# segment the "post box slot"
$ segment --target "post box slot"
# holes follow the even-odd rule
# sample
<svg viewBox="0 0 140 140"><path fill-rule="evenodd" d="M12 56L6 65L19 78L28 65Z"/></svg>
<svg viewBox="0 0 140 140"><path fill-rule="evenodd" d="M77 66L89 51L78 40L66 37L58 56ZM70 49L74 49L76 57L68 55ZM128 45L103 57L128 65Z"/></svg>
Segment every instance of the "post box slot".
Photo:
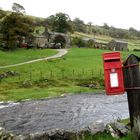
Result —
<svg viewBox="0 0 140 140"><path fill-rule="evenodd" d="M104 60L117 60L115 59L120 60L120 57L104 57Z"/></svg>
<svg viewBox="0 0 140 140"><path fill-rule="evenodd" d="M106 59L105 62L113 62L120 61L120 59Z"/></svg>

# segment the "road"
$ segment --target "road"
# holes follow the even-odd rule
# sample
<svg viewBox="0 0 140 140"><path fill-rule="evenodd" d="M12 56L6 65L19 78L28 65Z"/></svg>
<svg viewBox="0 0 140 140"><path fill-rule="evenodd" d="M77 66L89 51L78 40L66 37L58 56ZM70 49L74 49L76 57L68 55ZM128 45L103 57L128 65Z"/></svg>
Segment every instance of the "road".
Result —
<svg viewBox="0 0 140 140"><path fill-rule="evenodd" d="M0 126L5 128L7 130L5 131L10 131L18 135L22 134L22 135L39 132L43 131L44 132L50 132L51 130L58 129L72 130L77 132L90 126L91 125L96 127L97 125L101 124L104 126L108 123L114 121L115 121L119 118L123 119L129 117L128 109L127 100L126 94L122 95L106 96L107 95L101 93L99 94L92 93L92 94L87 93L89 94L80 94L63 96L63 97L54 98L38 100L34 100L24 101L17 103L0 103Z"/></svg>
<svg viewBox="0 0 140 140"><path fill-rule="evenodd" d="M0 66L0 69L5 68L7 68L12 67L19 66L27 64L36 62L40 61L45 60L53 59L61 57L67 53L68 52L67 49L57 49L58 53L55 55L48 57L38 59L32 60L26 62L15 64L4 66Z"/></svg>

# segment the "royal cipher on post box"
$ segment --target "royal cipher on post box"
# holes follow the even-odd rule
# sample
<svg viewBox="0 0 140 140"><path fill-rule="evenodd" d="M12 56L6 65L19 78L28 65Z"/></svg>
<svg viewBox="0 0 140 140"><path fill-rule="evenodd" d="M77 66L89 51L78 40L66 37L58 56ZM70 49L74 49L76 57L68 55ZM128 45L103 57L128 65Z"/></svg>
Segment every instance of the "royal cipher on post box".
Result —
<svg viewBox="0 0 140 140"><path fill-rule="evenodd" d="M121 56L120 52L107 52L109 53L104 53L103 56L104 71L105 83L106 94L109 95L114 95L123 94L124 92L124 87L123 72L122 67Z"/></svg>

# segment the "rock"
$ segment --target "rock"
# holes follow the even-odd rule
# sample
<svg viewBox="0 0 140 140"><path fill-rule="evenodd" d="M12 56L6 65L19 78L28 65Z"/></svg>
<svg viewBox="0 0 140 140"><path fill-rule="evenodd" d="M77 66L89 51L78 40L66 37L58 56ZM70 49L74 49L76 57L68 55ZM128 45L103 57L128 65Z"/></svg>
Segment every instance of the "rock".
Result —
<svg viewBox="0 0 140 140"><path fill-rule="evenodd" d="M0 79L7 78L7 77L19 75L17 72L13 71L7 71L0 74Z"/></svg>
<svg viewBox="0 0 140 140"><path fill-rule="evenodd" d="M94 123L88 126L88 130L91 134L95 134L99 132L103 132L105 129L105 127L103 123Z"/></svg>
<svg viewBox="0 0 140 140"><path fill-rule="evenodd" d="M16 136L12 139L15 140L30 140L28 136L27 137L22 135L17 135L19 136Z"/></svg>
<svg viewBox="0 0 140 140"><path fill-rule="evenodd" d="M27 88L32 86L33 85L31 81L25 81L22 83L22 87Z"/></svg>
<svg viewBox="0 0 140 140"><path fill-rule="evenodd" d="M48 134L41 132L36 132L38 133L30 134L30 140L49 140L49 138Z"/></svg>
<svg viewBox="0 0 140 140"><path fill-rule="evenodd" d="M114 122L116 123L108 124L106 127L107 132L108 132L113 136L111 137L118 138L119 138L123 136L127 135L129 130L128 129L124 124L118 122Z"/></svg>
<svg viewBox="0 0 140 140"><path fill-rule="evenodd" d="M80 131L80 132L73 131L61 129L55 129L50 132L49 133L49 140L80 140L81 137L82 139L84 132Z"/></svg>
<svg viewBox="0 0 140 140"><path fill-rule="evenodd" d="M2 138L3 137L5 133L5 129L1 127L0 128L0 138Z"/></svg>
<svg viewBox="0 0 140 140"><path fill-rule="evenodd" d="M95 84L89 84L88 87L91 88L97 88Z"/></svg>
<svg viewBox="0 0 140 140"><path fill-rule="evenodd" d="M59 96L64 97L66 96L66 94L62 94Z"/></svg>
<svg viewBox="0 0 140 140"><path fill-rule="evenodd" d="M8 71L5 73L9 76L14 76L18 74L14 71Z"/></svg>
<svg viewBox="0 0 140 140"><path fill-rule="evenodd" d="M111 134L112 137L115 138L119 138L119 136L118 132L115 131L109 123L106 127L106 131Z"/></svg>
<svg viewBox="0 0 140 140"><path fill-rule="evenodd" d="M63 138L66 140L79 140L79 134L75 132L71 131L65 131L64 134Z"/></svg>
<svg viewBox="0 0 140 140"><path fill-rule="evenodd" d="M116 122L112 124L112 126L115 130L119 131L120 135L127 135L129 130L128 129L126 126L126 125L123 124L118 122Z"/></svg>
<svg viewBox="0 0 140 140"><path fill-rule="evenodd" d="M14 135L12 133L8 132L6 132L4 128L0 127L0 140L14 140Z"/></svg>
<svg viewBox="0 0 140 140"><path fill-rule="evenodd" d="M55 129L51 130L48 134L50 139L53 140L62 140L63 139L64 131L63 129Z"/></svg>
<svg viewBox="0 0 140 140"><path fill-rule="evenodd" d="M2 73L1 75L0 73L0 79L6 78L7 76L7 74L6 73Z"/></svg>
<svg viewBox="0 0 140 140"><path fill-rule="evenodd" d="M14 138L14 134L11 133L9 134L11 138Z"/></svg>
<svg viewBox="0 0 140 140"><path fill-rule="evenodd" d="M0 133L2 133L5 129L1 127L0 128Z"/></svg>

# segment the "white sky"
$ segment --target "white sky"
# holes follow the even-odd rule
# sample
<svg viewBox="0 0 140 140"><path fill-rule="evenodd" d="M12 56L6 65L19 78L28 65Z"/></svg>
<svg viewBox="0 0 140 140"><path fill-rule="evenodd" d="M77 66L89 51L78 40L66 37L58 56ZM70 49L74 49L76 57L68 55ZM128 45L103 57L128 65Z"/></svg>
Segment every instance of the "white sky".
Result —
<svg viewBox="0 0 140 140"><path fill-rule="evenodd" d="M82 20L86 23L88 22L92 22L94 26L95 25L103 25L103 23L107 23L109 26L113 26L115 27L129 29L129 27L133 27L138 30L140 30L140 15L139 17L140 11L140 0L0 0L0 7L5 10L10 10L14 2L19 4L23 6L24 7L27 14L42 17L47 17L53 14L53 15L59 12L61 12L65 13L69 15L72 20L76 17L80 18Z"/></svg>

